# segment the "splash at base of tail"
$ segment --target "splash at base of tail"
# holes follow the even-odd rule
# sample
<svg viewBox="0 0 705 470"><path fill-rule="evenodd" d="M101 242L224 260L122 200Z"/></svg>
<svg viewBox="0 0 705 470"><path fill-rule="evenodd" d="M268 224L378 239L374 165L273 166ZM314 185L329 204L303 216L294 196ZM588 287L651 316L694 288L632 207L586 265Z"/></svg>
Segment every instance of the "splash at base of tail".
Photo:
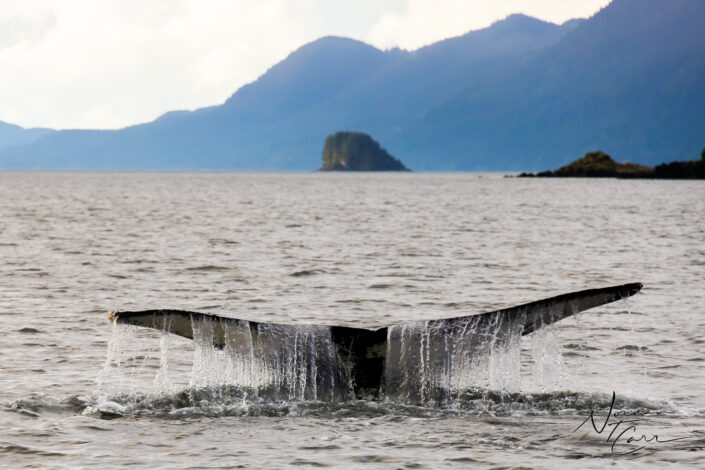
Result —
<svg viewBox="0 0 705 470"><path fill-rule="evenodd" d="M358 398L377 398L387 396L395 390L405 389L416 394L426 394L424 387L444 389L442 382L454 380L454 368L488 344L492 347L533 332L540 328L585 310L632 296L641 290L642 284L633 283L569 293L505 309L476 315L402 324L373 329L318 325L312 326L277 324L236 319L209 314L176 310L114 311L107 316L113 322L155 329L191 339L196 338L199 328L208 330L208 340L217 348L226 350L232 357L240 357L252 374L279 371L277 383L295 391L297 396L306 399L318 399L320 390L329 390L332 396L338 396L346 391ZM434 379L420 382L415 378L420 375ZM424 354L410 354L410 351L424 351Z"/></svg>

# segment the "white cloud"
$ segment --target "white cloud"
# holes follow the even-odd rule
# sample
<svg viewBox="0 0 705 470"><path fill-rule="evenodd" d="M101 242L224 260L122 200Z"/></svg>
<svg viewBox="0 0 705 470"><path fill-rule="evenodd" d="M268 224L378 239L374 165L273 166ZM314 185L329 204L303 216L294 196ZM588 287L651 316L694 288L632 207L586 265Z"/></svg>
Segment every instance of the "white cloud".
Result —
<svg viewBox="0 0 705 470"><path fill-rule="evenodd" d="M290 21L284 1L234 2L161 2L72 0L52 2L30 11L19 8L1 8L0 25L10 22L20 25L13 36L4 40L0 49L0 119L25 125L43 125L59 127L115 127L152 119L169 109L198 107L221 102L238 87L253 79L300 44L313 39L301 24ZM52 28L41 30L46 18L55 18Z"/></svg>
<svg viewBox="0 0 705 470"><path fill-rule="evenodd" d="M497 0L490 2L471 0L358 0L354 2L339 0L106 0L0 0L0 120L27 126L113 128L150 120L169 110L194 108L221 103L240 86L255 79L270 67L303 44L327 34L355 37L382 47L398 46L412 48L487 25L510 12L521 11L555 21L589 15L607 0Z"/></svg>
<svg viewBox="0 0 705 470"><path fill-rule="evenodd" d="M390 12L382 17L368 36L370 42L380 47L398 46L405 49L415 49L434 42L442 38L461 35L469 31L487 27L495 21L514 13L522 13L559 24L576 17L587 17L608 4L610 0L503 0L499 1L475 0L409 0L405 9L401 12Z"/></svg>

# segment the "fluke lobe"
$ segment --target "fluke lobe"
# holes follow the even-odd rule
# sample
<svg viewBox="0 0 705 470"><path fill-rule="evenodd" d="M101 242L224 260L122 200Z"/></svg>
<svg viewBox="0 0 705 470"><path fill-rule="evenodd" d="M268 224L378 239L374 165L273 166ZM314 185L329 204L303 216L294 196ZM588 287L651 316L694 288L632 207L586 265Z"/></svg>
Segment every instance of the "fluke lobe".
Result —
<svg viewBox="0 0 705 470"><path fill-rule="evenodd" d="M622 285L569 293L501 310L468 316L393 325L376 329L354 328L330 325L288 325L243 320L202 313L175 310L114 311L107 316L112 322L156 329L194 340L194 330L206 325L214 346L242 357L258 355L263 360L251 362L252 367L265 366L276 358L279 368L298 367L312 377L302 387L308 387L313 391L300 396L317 398L317 391L325 389L349 392L359 398L379 398L407 385L415 367L444 368L444 373L451 374L449 357L472 355L487 341L495 343L530 333L544 326L585 310L632 296L641 290L643 284L632 283ZM412 349L425 348L425 358L417 357L405 350L410 344ZM302 356L301 347L304 342L310 354ZM281 357L288 354L294 359L282 363ZM420 364L411 364L416 358Z"/></svg>

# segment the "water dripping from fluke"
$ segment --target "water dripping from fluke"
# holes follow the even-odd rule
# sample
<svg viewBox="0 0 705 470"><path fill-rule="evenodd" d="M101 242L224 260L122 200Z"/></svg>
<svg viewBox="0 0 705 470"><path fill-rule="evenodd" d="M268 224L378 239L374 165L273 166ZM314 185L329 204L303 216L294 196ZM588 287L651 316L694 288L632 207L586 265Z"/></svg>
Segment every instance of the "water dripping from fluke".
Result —
<svg viewBox="0 0 705 470"><path fill-rule="evenodd" d="M258 322L177 310L155 310L109 313L113 331L104 367L98 379L97 394L112 404L111 413L119 414L136 407L143 410L168 404L171 410L227 408L245 414L252 405L260 412L271 404L281 404L272 414L299 403L344 403L357 400L378 401L401 406L460 407L477 398L476 390L482 390L482 402L521 401L520 357L522 336L537 332L542 336L544 327L582 311L632 296L641 289L642 284L635 283L566 294L484 314L394 325L373 330L325 325L295 325ZM193 340L194 346L190 380L186 389L176 390L170 380L171 334ZM126 352L130 345L128 335L133 334L137 326L161 331L158 355L150 362L133 352L132 359ZM134 367L143 367L139 373L151 373L154 393L139 388ZM537 365L539 373L551 380L553 363ZM122 394L111 395L108 385L118 383Z"/></svg>

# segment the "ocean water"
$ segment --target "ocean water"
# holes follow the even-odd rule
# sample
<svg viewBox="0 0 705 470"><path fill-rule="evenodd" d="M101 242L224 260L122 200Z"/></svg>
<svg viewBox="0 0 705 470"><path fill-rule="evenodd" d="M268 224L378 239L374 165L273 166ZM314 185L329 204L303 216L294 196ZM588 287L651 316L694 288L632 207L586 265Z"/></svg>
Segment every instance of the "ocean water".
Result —
<svg viewBox="0 0 705 470"><path fill-rule="evenodd" d="M705 457L705 189L701 182L580 179L515 179L492 174L330 174L58 173L0 173L0 465L4 468L395 468L702 468ZM590 310L519 339L500 352L471 355L450 382L451 398L424 402L413 389L378 400L332 400L306 387L306 375L295 374L325 341L326 329L307 324L377 327L481 313L567 292L640 281L644 290L633 298ZM248 320L294 324L309 352L292 355L293 365L276 372L291 385L280 395L259 394L251 363L210 347L207 334L192 341L150 330L109 324L108 310L183 309ZM428 373L436 366L410 353L402 374ZM608 425L603 427L614 393L616 398Z"/></svg>

